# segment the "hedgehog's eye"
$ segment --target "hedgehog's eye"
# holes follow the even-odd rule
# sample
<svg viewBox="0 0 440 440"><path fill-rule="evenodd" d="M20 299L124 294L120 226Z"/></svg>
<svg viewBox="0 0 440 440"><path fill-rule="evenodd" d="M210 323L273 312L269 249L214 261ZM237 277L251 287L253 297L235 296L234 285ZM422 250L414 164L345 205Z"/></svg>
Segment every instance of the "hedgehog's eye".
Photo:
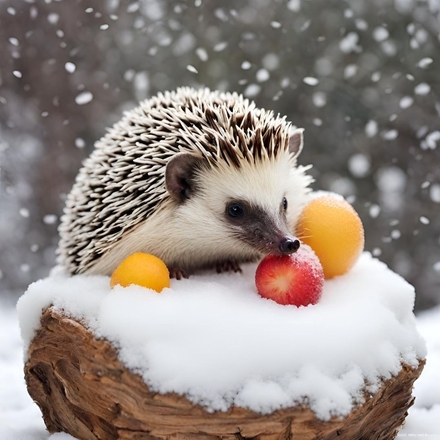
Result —
<svg viewBox="0 0 440 440"><path fill-rule="evenodd" d="M283 209L286 210L287 210L288 203L286 197L284 197L282 203Z"/></svg>
<svg viewBox="0 0 440 440"><path fill-rule="evenodd" d="M229 217L234 218L239 218L243 216L244 214L244 208L242 204L235 202L234 202L227 205L227 213Z"/></svg>

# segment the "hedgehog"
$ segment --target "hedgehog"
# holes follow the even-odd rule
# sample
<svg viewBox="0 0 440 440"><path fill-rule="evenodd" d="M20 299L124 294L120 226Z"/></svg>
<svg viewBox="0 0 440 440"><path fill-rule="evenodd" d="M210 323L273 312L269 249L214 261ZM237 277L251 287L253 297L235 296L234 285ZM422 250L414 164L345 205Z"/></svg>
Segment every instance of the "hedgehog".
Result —
<svg viewBox="0 0 440 440"><path fill-rule="evenodd" d="M303 146L303 130L295 128L283 117L261 108L239 94L183 87L174 91L161 93L128 112L97 142L91 154L85 161L67 198L59 229L58 263L71 275L84 273L110 275L123 259L136 252L150 253L163 260L174 277L179 278L206 268L216 268L218 272L229 270L239 271L241 263L256 260L268 254L288 255L295 252L300 244L294 233L294 225L306 201L312 179L306 172L309 167L297 165L297 157Z"/></svg>

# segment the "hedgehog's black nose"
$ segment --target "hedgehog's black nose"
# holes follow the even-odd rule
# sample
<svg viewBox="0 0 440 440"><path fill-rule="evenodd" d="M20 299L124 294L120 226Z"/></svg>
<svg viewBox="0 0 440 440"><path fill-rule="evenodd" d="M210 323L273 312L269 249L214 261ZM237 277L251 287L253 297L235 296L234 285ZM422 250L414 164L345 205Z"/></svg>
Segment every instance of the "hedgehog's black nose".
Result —
<svg viewBox="0 0 440 440"><path fill-rule="evenodd" d="M300 246L300 243L298 239L294 239L289 237L285 237L280 241L279 246L279 251L284 255L288 255L296 252Z"/></svg>

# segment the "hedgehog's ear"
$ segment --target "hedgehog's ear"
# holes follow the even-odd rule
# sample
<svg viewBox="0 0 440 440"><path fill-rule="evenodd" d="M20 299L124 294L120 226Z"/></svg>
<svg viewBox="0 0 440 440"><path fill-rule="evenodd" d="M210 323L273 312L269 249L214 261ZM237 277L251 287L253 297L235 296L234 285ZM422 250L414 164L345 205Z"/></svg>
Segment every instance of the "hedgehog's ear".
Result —
<svg viewBox="0 0 440 440"><path fill-rule="evenodd" d="M179 153L168 162L165 173L165 185L167 190L173 198L180 202L181 202L189 198L195 189L194 175L196 169L200 163L201 159L189 153Z"/></svg>
<svg viewBox="0 0 440 440"><path fill-rule="evenodd" d="M289 139L289 152L293 154L294 157L298 156L300 153L303 147L303 133L304 129L300 128L301 129L296 129L291 131Z"/></svg>

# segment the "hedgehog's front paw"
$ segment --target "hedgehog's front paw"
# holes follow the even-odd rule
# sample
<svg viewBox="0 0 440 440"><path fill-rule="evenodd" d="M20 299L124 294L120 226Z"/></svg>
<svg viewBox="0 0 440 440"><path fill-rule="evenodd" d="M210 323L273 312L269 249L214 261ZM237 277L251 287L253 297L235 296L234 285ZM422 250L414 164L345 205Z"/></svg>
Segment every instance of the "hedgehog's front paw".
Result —
<svg viewBox="0 0 440 440"><path fill-rule="evenodd" d="M180 280L183 278L189 279L189 274L184 270L180 268L168 268L170 274L170 278L174 278L178 280Z"/></svg>
<svg viewBox="0 0 440 440"><path fill-rule="evenodd" d="M232 259L228 260L227 260L219 262L215 264L215 268L217 273L227 272L231 271L238 272L242 272L242 270L240 266L236 260Z"/></svg>

